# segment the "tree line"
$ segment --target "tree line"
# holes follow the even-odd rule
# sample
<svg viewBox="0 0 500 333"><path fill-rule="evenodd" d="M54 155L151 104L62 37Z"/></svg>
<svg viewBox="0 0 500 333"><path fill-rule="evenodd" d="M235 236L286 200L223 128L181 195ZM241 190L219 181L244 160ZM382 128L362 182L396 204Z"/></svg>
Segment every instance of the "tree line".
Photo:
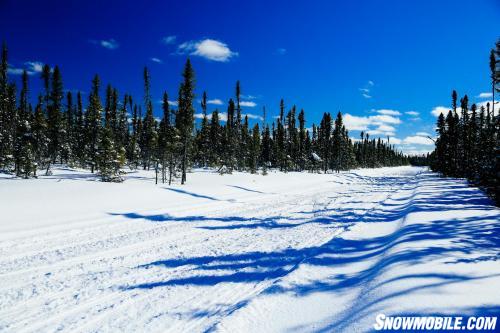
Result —
<svg viewBox="0 0 500 333"><path fill-rule="evenodd" d="M209 114L207 108L207 93L203 92L201 100L202 117L200 126L195 126L195 74L189 58L184 67L178 93L176 110L170 107L168 93L163 94L161 120L154 117L150 83L150 73L146 67L143 72L144 90L143 101L138 102L129 94L120 95L115 87L106 85L103 104L101 97L101 82L98 74L93 78L85 108L81 92L64 92L61 69L44 65L40 77L44 86L34 107L30 102L29 77L27 71L23 71L19 93L15 83L9 81L7 46L3 44L0 73L0 169L24 178L35 177L41 172L50 175L52 166L57 163L88 169L99 174L102 181L121 181L121 170L125 166L135 169L155 170L156 182L171 183L176 177L185 184L187 171L192 167L214 167L221 173L230 173L235 170L266 174L269 167L283 171L337 172L359 167L368 168L409 164L408 158L388 142L373 138L362 132L360 139L353 142L343 122L341 111L333 119L331 113L324 113L319 125L313 124L311 129L306 128L305 112L293 106L287 111L281 99L279 116L269 125L265 120L265 108L262 119L251 126L247 115L242 112L240 82L236 82L235 97L230 99L225 114L215 110Z"/></svg>
<svg viewBox="0 0 500 333"><path fill-rule="evenodd" d="M445 176L466 178L472 183L481 187L500 205L500 134L500 123L499 110L495 110L495 92L500 92L500 39L495 48L491 50L489 60L492 102L479 107L475 104L469 105L469 100L467 94L459 99L456 91L452 91L451 108L446 115L440 114L437 121L437 136L435 148L430 157L432 170L436 171Z"/></svg>

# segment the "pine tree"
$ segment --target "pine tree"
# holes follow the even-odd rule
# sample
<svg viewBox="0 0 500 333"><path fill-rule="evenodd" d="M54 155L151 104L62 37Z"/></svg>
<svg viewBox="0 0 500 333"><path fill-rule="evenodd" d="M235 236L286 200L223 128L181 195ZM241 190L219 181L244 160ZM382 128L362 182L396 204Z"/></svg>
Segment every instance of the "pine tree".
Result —
<svg viewBox="0 0 500 333"><path fill-rule="evenodd" d="M106 122L104 127L100 128L100 133L98 137L98 149L96 155L97 168L98 168L101 179L104 182L121 182L122 180L119 174L120 166L120 160L119 155L114 144L112 127L110 122Z"/></svg>
<svg viewBox="0 0 500 333"><path fill-rule="evenodd" d="M11 148L10 145L11 142L10 137L11 116L8 112L9 108L8 95L9 86L8 81L8 52L6 44L3 42L0 69L0 170L8 167L9 163L9 157Z"/></svg>
<svg viewBox="0 0 500 333"><path fill-rule="evenodd" d="M210 143L208 151L209 153L209 162L212 167L218 166L222 163L221 156L223 152L222 148L223 130L220 125L219 120L219 114L218 109L212 112L210 124L209 129L209 141Z"/></svg>
<svg viewBox="0 0 500 333"><path fill-rule="evenodd" d="M172 126L171 117L171 112L169 106L167 93L164 91L163 100L163 117L160 123L158 143L158 148L159 158L162 169L162 183L166 183L166 174L168 169L169 179L169 185L171 184L173 179L175 176L175 166L176 138L175 128Z"/></svg>
<svg viewBox="0 0 500 333"><path fill-rule="evenodd" d="M194 109L193 105L194 95L194 72L189 58L186 62L183 72L183 81L180 86L179 90L178 107L178 111L176 117L176 127L180 136L181 148L181 170L182 174L181 179L181 185L186 182L186 178L187 169L190 163L189 158L192 133L194 125Z"/></svg>
<svg viewBox="0 0 500 333"><path fill-rule="evenodd" d="M101 126L101 115L103 111L99 95L100 78L97 74L92 81L92 86L91 93L89 97L89 103L85 117L85 125L86 131L85 135L87 164L90 165L92 174L98 165L97 153L98 149L99 137Z"/></svg>
<svg viewBox="0 0 500 333"><path fill-rule="evenodd" d="M222 151L224 156L222 158L223 165L221 167L221 172L223 169L227 169L226 172L231 173L236 167L237 163L236 158L236 154L235 150L237 149L236 133L234 116L235 110L235 104L233 100L234 99L230 99L228 105L227 116L227 120L224 133L223 143L223 147Z"/></svg>
<svg viewBox="0 0 500 333"><path fill-rule="evenodd" d="M43 110L43 96L39 95L37 104L35 110L32 129L33 141L34 144L33 149L35 161L34 176L36 177L37 166L44 166L48 161L45 160L48 154L48 139L46 134L47 132L47 125L45 117Z"/></svg>
<svg viewBox="0 0 500 333"><path fill-rule="evenodd" d="M203 114L200 131L199 130L198 148L199 162L202 167L207 167L209 158L208 157L209 148L210 144L210 130L207 115L207 95L204 91L201 102L201 106Z"/></svg>
<svg viewBox="0 0 500 333"><path fill-rule="evenodd" d="M72 149L73 145L74 121L74 108L72 94L71 92L67 92L66 97L66 112L62 118L64 121L61 125L61 151L62 159L67 163L73 163Z"/></svg>
<svg viewBox="0 0 500 333"><path fill-rule="evenodd" d="M14 147L14 159L16 175L25 178L29 178L34 168L35 164L33 150L33 139L31 131L31 113L28 104L28 75L25 69L22 76L22 88L20 94L20 104L15 119L16 133Z"/></svg>
<svg viewBox="0 0 500 333"><path fill-rule="evenodd" d="M48 126L49 148L49 154L53 163L55 163L57 158L63 156L60 155L63 130L61 125L61 119L63 92L63 87L61 74L58 66L55 66L51 77L50 103L48 111Z"/></svg>
<svg viewBox="0 0 500 333"><path fill-rule="evenodd" d="M144 80L145 94L144 101L146 109L146 114L143 122L141 146L143 170L149 170L153 159L154 159L156 149L157 141L156 122L153 115L153 109L152 102L150 94L150 76L147 68L145 66L144 71Z"/></svg>
<svg viewBox="0 0 500 333"><path fill-rule="evenodd" d="M256 173L258 166L261 141L259 125L255 124L252 130L252 133L250 143L249 151L250 155L249 160L249 167L251 174Z"/></svg>
<svg viewBox="0 0 500 333"><path fill-rule="evenodd" d="M332 161L333 169L338 173L343 167L342 162L343 146L343 142L342 129L343 125L342 120L342 116L340 112L338 112L333 131L332 136Z"/></svg>

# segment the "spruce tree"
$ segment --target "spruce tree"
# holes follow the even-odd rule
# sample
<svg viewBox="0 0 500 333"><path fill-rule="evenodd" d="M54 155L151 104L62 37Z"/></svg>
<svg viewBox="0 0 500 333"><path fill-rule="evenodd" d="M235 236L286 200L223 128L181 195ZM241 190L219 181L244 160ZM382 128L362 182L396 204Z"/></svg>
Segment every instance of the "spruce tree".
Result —
<svg viewBox="0 0 500 333"><path fill-rule="evenodd" d="M259 126L258 124L255 124L252 130L251 141L250 139L249 155L250 153L249 162L249 167L251 174L256 173L257 169L258 169L259 157L261 147L261 136Z"/></svg>
<svg viewBox="0 0 500 333"><path fill-rule="evenodd" d="M98 165L98 160L97 156L98 150L99 137L101 126L101 115L103 111L99 95L100 80L97 74L92 81L92 86L91 93L89 97L89 103L85 117L85 125L86 131L85 135L87 164L89 164L92 174Z"/></svg>
<svg viewBox="0 0 500 333"><path fill-rule="evenodd" d="M185 184L187 177L186 178L187 169L190 163L189 158L192 133L194 125L194 109L193 105L194 95L194 72L190 60L187 59L183 72L183 81L180 86L179 90L178 107L176 118L176 127L180 136L181 148L180 154L181 156L181 170L182 174L181 179L181 184Z"/></svg>
<svg viewBox="0 0 500 333"><path fill-rule="evenodd" d="M43 96L39 94L38 101L36 106L35 111L32 128L33 142L34 145L33 148L35 162L34 173L35 178L36 177L37 165L42 167L49 162L45 160L48 154L48 139L46 134L47 132L47 125L45 116L43 110Z"/></svg>

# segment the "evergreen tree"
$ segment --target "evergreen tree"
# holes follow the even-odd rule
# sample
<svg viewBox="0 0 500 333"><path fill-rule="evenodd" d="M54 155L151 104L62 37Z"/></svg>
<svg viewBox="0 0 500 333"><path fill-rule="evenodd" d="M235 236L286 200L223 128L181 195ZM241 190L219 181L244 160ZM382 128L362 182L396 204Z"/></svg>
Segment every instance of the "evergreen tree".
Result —
<svg viewBox="0 0 500 333"><path fill-rule="evenodd" d="M173 179L175 176L175 161L176 143L177 139L175 129L172 125L171 118L171 112L169 106L167 93L164 91L163 100L163 117L160 123L158 142L158 148L159 158L162 169L162 183L166 183L167 173L167 169L168 171L169 186L171 184Z"/></svg>
<svg viewBox="0 0 500 333"><path fill-rule="evenodd" d="M49 153L53 164L59 156L61 159L62 164L62 155L60 155L61 149L63 130L61 122L61 118L63 93L63 87L61 74L58 66L55 66L51 77L51 81L50 104L48 110L48 123Z"/></svg>
<svg viewBox="0 0 500 333"><path fill-rule="evenodd" d="M250 142L249 152L250 152L249 163L249 167L251 174L256 173L258 166L258 162L260 151L260 146L261 142L259 125L255 124L252 130L252 134Z"/></svg>
<svg viewBox="0 0 500 333"><path fill-rule="evenodd" d="M33 145L31 129L31 113L28 104L28 75L25 69L22 76L22 88L20 94L20 104L15 117L16 134L14 144L14 159L16 175L25 178L29 178L32 172L34 172L35 163L33 151Z"/></svg>
<svg viewBox="0 0 500 333"><path fill-rule="evenodd" d="M147 67L144 70L144 77L145 95L144 99L146 110L146 114L143 122L141 146L143 170L149 169L155 154L157 142L156 122L153 115L153 108L150 93L150 78L149 73Z"/></svg>
<svg viewBox="0 0 500 333"><path fill-rule="evenodd" d="M182 174L181 179L181 184L186 183L186 175L189 164L189 159L191 140L194 123L194 109L193 105L194 95L194 72L189 58L186 62L183 72L183 81L180 86L179 90L178 107L178 111L176 117L176 127L180 136L181 148L181 170Z"/></svg>
<svg viewBox="0 0 500 333"><path fill-rule="evenodd" d="M46 134L47 132L47 125L45 116L43 110L43 96L39 95L37 104L35 110L32 129L33 141L33 150L35 162L34 173L35 178L36 176L37 166L43 166L47 163L46 158L48 155L48 139Z"/></svg>
<svg viewBox="0 0 500 333"><path fill-rule="evenodd" d="M208 150L209 154L209 162L211 166L218 166L222 163L221 158L222 153L223 155L222 144L222 140L224 134L219 122L219 115L218 110L212 111L212 114L209 129L209 139L210 145Z"/></svg>
<svg viewBox="0 0 500 333"><path fill-rule="evenodd" d="M103 111L99 95L100 78L97 74L92 81L92 86L91 93L89 97L89 103L85 117L85 127L86 131L85 135L87 164L90 166L92 174L98 165L97 153L98 151L99 136L101 127L101 115ZM108 145L105 141L102 143Z"/></svg>
<svg viewBox="0 0 500 333"><path fill-rule="evenodd" d="M102 181L105 182L121 182L122 180L119 174L120 168L120 159L114 143L112 127L110 122L106 122L104 127L100 128L100 133L98 137L98 148L96 156L97 167Z"/></svg>

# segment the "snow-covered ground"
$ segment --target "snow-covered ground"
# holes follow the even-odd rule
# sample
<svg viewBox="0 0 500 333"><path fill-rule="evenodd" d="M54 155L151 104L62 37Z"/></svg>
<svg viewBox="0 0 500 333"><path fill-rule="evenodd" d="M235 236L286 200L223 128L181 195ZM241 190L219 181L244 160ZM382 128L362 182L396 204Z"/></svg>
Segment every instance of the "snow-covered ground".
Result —
<svg viewBox="0 0 500 333"><path fill-rule="evenodd" d="M23 332L102 332L147 331L198 332L211 330L225 332L322 331L347 332L371 330L376 314L497 314L500 306L500 212L479 190L468 187L463 180L440 178L423 168L401 167L347 172L339 174L271 173L267 176L243 174L220 176L207 170L188 174L188 185L155 185L149 172L131 172L123 184L101 183L87 172L60 168L52 176L34 180L20 180L1 175L0 183L0 331Z"/></svg>

